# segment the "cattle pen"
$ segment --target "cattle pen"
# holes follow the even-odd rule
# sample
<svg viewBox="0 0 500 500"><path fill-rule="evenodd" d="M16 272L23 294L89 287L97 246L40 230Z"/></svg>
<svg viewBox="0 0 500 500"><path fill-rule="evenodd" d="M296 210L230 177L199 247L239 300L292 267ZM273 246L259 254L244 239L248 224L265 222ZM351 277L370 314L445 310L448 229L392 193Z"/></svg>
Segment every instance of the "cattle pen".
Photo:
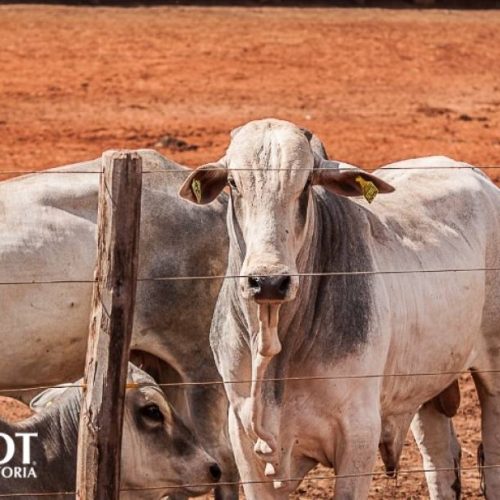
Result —
<svg viewBox="0 0 500 500"><path fill-rule="evenodd" d="M81 174L99 175L101 179L98 227L98 260L95 278L91 280L82 280L94 286L94 302L87 359L86 378L92 381L83 383L87 402L81 418L78 475L79 486L74 491L30 492L31 496L65 495L80 498L118 498L120 491L118 482L119 472L120 413L123 409L123 393L126 389L125 378L134 305L135 287L137 283L150 281L161 282L199 280L204 281L242 278L240 275L202 275L136 276L140 250L138 243L142 176L151 173L143 166L142 151L132 152L107 152L102 157L101 168L94 170L71 171L53 170L32 172L34 176L51 176ZM324 275L343 276L371 274L403 276L416 273L430 274L447 273L500 272L497 268L453 268L442 269L382 269L374 271L333 271L326 273L309 272L310 276ZM311 380L330 380L336 383L340 381L389 377L422 377L423 380L445 374L461 377L470 372L442 372L415 372L387 374L369 373L358 375L286 377L282 379L289 383ZM445 468L407 467L401 466L395 477L377 483L383 494L393 495L408 476L422 476L425 472L450 470ZM232 384L248 384L252 380L227 380L214 379L183 382L168 382L159 384L166 389L174 387L181 389L194 386L216 386ZM17 285L29 286L72 283L62 277L27 280L23 282L5 280L0 283L1 288ZM500 464L482 464L479 460L479 464L459 466L459 473L476 477L478 492L482 469L500 468ZM303 483L332 481L342 476L321 470L306 477ZM106 448L108 461L102 460L98 453L88 459L83 452ZM55 388L60 385L44 385L42 379L38 385L20 389L27 391ZM386 477L386 471L361 471L360 476ZM164 483L145 488L152 491L165 488ZM0 394L6 395L19 389L2 388ZM295 477L279 477L282 482L301 480ZM209 486L205 483L183 485L184 487ZM243 485L244 481L235 481L231 485ZM455 169L470 169L472 166L460 166ZM189 170L183 170L183 176L189 175ZM488 169L500 169L490 165ZM165 169L164 174L172 173ZM102 411L103 402L106 408Z"/></svg>
<svg viewBox="0 0 500 500"><path fill-rule="evenodd" d="M193 168L224 157L230 130L251 120L270 116L286 119L313 132L321 139L329 156L369 170L407 158L442 155L477 166L500 187L500 10L479 8L499 1L435 0L431 9L414 0L295 2L267 0L232 2L126 2L77 2L79 6L0 1L0 181L0 216L0 434L12 421L12 430L42 416L42 422L53 421L56 405L50 400L67 382L76 392L87 388L83 376L93 288L104 282L94 277L98 241L96 236L99 178L103 169L102 151L112 150L138 154L142 162L142 203L137 277L131 357L161 384L165 400L180 410L180 417L198 436L224 472L218 483L235 483L244 499L242 484L222 461L226 452L213 455L224 434L218 426L226 394L207 339L218 288L241 273L224 280L227 243L224 196L205 208L190 207L178 197L178 189L190 172L178 165ZM481 468L481 413L472 373L454 374L460 385L460 408L452 420L461 448L461 496L467 499L484 498ZM387 477L380 457L376 460L369 500L430 498L423 470L449 467L425 464L410 433L405 439L398 475ZM138 485L123 486L122 500L138 500L167 481L153 479L153 465L160 465L161 449L168 465L176 466L161 478L182 478L179 484L206 483L192 494L208 491L212 479L196 469L179 469L183 456L159 438L143 447L151 452L135 463L122 449L122 470L148 472L150 490L132 491ZM440 266L423 266L429 273L411 274L411 265L380 266L377 270L393 272L370 278L398 283L460 281L481 273L474 255L462 259L450 249L449 259L443 259ZM354 379L349 373L315 374L317 380L304 380L300 371L281 385L289 387L353 386L374 381L419 380L424 387L440 376L437 370L418 370L406 365L386 378L368 366ZM308 473L291 498L295 500L321 500L334 497L335 473L321 464ZM76 478L62 488L59 479L76 474L76 467L49 468L67 472L45 477L54 484L33 487L34 498L53 498L51 492L64 490L66 499L76 495ZM125 443L132 427L133 439L148 438L128 417L138 389L129 378L125 391ZM1 487L19 484L4 463L0 465L0 498L16 498ZM441 289L437 286L421 296L430 308ZM457 325L459 316L467 320L473 299L448 324ZM440 349L420 349L415 341L414 349L423 360ZM370 276L332 276L331 280L361 280ZM244 377L232 376L227 381L246 388ZM6 444L0 435L0 463ZM457 310L451 300L442 311ZM307 420L302 427L305 434L313 424ZM21 438L16 438L16 452L21 453ZM369 205L376 210L382 196ZM15 217L3 223L14 208ZM496 458L485 465L497 466Z"/></svg>

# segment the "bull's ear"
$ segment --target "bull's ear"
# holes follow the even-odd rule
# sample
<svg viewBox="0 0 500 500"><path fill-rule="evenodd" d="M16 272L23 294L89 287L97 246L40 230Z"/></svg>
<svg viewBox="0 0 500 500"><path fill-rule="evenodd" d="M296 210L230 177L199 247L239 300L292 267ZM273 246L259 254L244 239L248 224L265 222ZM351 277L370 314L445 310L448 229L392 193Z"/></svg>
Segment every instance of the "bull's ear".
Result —
<svg viewBox="0 0 500 500"><path fill-rule="evenodd" d="M227 182L227 169L223 163L206 164L198 168L191 173L180 188L179 195L183 198L197 204L207 204L213 201L223 190Z"/></svg>
<svg viewBox="0 0 500 500"><path fill-rule="evenodd" d="M364 196L368 202L372 201L378 193L388 193L393 192L395 188L375 175L368 173L356 168L348 169L327 169L315 171L313 175L312 183L316 185L320 185L331 192L337 194L344 196Z"/></svg>

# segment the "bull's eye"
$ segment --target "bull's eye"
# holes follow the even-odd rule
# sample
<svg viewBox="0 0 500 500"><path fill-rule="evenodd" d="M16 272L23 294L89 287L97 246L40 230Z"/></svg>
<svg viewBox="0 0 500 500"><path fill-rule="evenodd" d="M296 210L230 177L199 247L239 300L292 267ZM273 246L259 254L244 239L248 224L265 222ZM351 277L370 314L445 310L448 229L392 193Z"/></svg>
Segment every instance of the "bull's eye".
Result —
<svg viewBox="0 0 500 500"><path fill-rule="evenodd" d="M149 420L156 422L163 422L164 420L164 416L157 404L149 404L149 405L143 407L141 410L142 415Z"/></svg>
<svg viewBox="0 0 500 500"><path fill-rule="evenodd" d="M235 182L233 178L231 177L228 178L228 183L231 188L232 189L236 191L237 191L237 187Z"/></svg>

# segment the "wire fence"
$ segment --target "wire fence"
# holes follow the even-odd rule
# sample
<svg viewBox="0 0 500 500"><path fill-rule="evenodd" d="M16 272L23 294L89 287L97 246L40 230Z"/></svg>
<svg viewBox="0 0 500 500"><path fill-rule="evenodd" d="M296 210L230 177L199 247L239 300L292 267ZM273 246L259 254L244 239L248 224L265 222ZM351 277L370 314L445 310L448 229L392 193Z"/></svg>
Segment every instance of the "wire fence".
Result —
<svg viewBox="0 0 500 500"><path fill-rule="evenodd" d="M369 472L361 472L353 474L340 474L320 475L301 477L278 477L270 479L262 479L218 482L216 486L241 486L255 484L272 484L278 481L282 483L293 482L309 482L321 480L327 480L350 479L360 477L368 477L387 476L387 471L373 471ZM482 471L496 469L500 469L500 464L493 465L484 465L461 467L445 467L431 468L401 469L396 471L396 475L403 475L420 474L444 472L453 472L458 469L462 472L472 471L481 473ZM214 483L201 482L197 483L186 483L178 485L165 484L161 485L137 488L121 488L120 492L139 492L178 489L184 489L204 487L205 488L212 488L216 485ZM68 496L75 495L76 491L54 491L50 492L32 492L10 493L0 493L0 497L8 498L28 496L41 497L45 497L58 495L63 496Z"/></svg>
<svg viewBox="0 0 500 500"><path fill-rule="evenodd" d="M457 378L462 375L476 374L495 374L500 373L500 369L475 370L474 369L469 370L398 373L374 374L340 375L330 376L305 376L273 377L258 379L263 382L328 381L355 380L366 379L372 379L420 377L456 376ZM223 385L251 384L258 381L253 379L225 380L219 380L187 381L179 382L157 383L158 386L167 388L176 387L189 387ZM72 384L64 383L65 384L44 385L4 388L0 389L0 395L5 394L38 391L53 389L86 388L87 384L77 383ZM141 384L127 383L126 389L136 389L141 387Z"/></svg>
<svg viewBox="0 0 500 500"><path fill-rule="evenodd" d="M500 374L500 370L473 370L397 373L343 375L327 376L296 376L263 378L262 382L330 381L415 377L432 377L441 376L457 377L467 374ZM304 277L398 275L419 274L486 272L499 272L499 267L478 267L472 268L421 269L395 270L371 270L349 271L309 272L291 274L290 276ZM333 474L326 476L319 475L303 477L290 477L216 483L221 486L241 486L247 484L256 484L310 481L386 475L386 471L371 471L352 474ZM137 278L137 282L163 281L242 279L255 275L187 275L144 277ZM206 380L159 383L159 387L180 387L184 388L202 386L248 384L256 381L252 379L243 379L239 380ZM494 165L477 167L463 164L454 166L384 167L381 170L462 170L466 169L481 170L500 169L500 165ZM85 388L86 384L77 383L73 384L48 384L25 387L0 388L0 395L60 388ZM68 280L64 279L7 281L0 282L0 286L19 285L38 285L79 283L84 284L96 283L95 279ZM19 175L34 174L38 175L57 174L102 174L103 170L85 170L64 171L58 170L33 171L21 170L1 170L0 175ZM209 488L214 487L214 483L204 483L200 482L172 486L167 484L134 489L122 489L121 491L134 491L165 490L183 488L205 487ZM38 492L0 493L0 497L10 498L28 496L36 497L67 496L75 495L75 491L55 491L51 492ZM257 171L301 170L311 172L321 170L331 170L331 168L256 169L252 168L225 169L215 167L203 169L207 171ZM397 469L397 475L405 475L435 472L455 471L457 468ZM143 174L155 174L172 173L188 176L194 170L174 168L164 168L157 170L143 170ZM476 467L459 467L460 471L480 471L500 468L500 464L496 465L484 465L480 464ZM126 389L140 388L140 384L127 383ZM353 168L340 166L338 170L350 170ZM362 169L368 173L381 169Z"/></svg>
<svg viewBox="0 0 500 500"><path fill-rule="evenodd" d="M384 171L408 171L415 170L419 171L440 170L496 170L500 169L500 165L495 165L477 166L465 164L456 165L416 166L407 166L403 167L391 166L384 166L369 168L360 167L353 165L348 166L343 162L333 160L329 160L333 163L339 163L339 168L325 167L308 168L302 167L280 168L253 168L249 167L235 168L228 168L220 166L215 167L204 167L203 171L207 172L214 171L234 172L249 171L263 171L267 172L278 171L305 171L312 172L337 170L344 171L350 171L354 168L367 172ZM102 169L86 170L50 170L4 170L0 171L0 175L57 175L80 174L99 174L104 173ZM160 168L156 170L143 170L141 174L155 174L172 173L184 175L189 175L196 169L177 167L179 168Z"/></svg>
<svg viewBox="0 0 500 500"><path fill-rule="evenodd" d="M422 274L460 273L469 272L496 272L500 271L500 267L480 267L476 268L461 268L439 269L388 270L344 271L316 272L293 273L286 275L292 277L305 277L366 276L387 275ZM136 282L163 281L209 280L237 279L254 277L262 277L258 275L237 274L239 275L185 275L148 277L139 277ZM95 279L80 279L73 280L53 279L51 280L35 280L13 281L6 281L0 282L0 286L16 285L65 284L77 283L78 284L85 284L96 283ZM275 273L267 273L265 277L281 276L281 274Z"/></svg>

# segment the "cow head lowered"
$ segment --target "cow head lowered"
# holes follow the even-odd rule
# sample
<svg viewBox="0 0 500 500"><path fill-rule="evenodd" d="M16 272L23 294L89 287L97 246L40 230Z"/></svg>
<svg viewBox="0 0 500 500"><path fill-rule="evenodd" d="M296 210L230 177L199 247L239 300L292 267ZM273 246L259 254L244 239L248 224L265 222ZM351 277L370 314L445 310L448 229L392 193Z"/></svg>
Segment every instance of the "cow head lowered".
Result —
<svg viewBox="0 0 500 500"><path fill-rule="evenodd" d="M314 186L320 186L337 195L348 196L367 195L366 189L385 194L394 190L391 186L375 176L355 168L338 169L338 163L326 160L321 153L321 148L313 147L312 135L291 123L272 119L251 122L235 130L225 156L219 162L201 166L187 178L180 191L182 197L198 204L211 203L228 184L230 191L228 226L231 245L241 257L239 269L227 269L232 275L235 270L239 276L239 292L249 313L246 317L254 317L254 327L250 326L249 338L252 358L251 417L253 430L269 449L274 447L273 439L262 427L260 393L265 372L271 359L281 351L281 343L278 334L278 323L280 308L285 302L293 301L299 291L301 274L316 271L305 267L313 244L316 220Z"/></svg>

